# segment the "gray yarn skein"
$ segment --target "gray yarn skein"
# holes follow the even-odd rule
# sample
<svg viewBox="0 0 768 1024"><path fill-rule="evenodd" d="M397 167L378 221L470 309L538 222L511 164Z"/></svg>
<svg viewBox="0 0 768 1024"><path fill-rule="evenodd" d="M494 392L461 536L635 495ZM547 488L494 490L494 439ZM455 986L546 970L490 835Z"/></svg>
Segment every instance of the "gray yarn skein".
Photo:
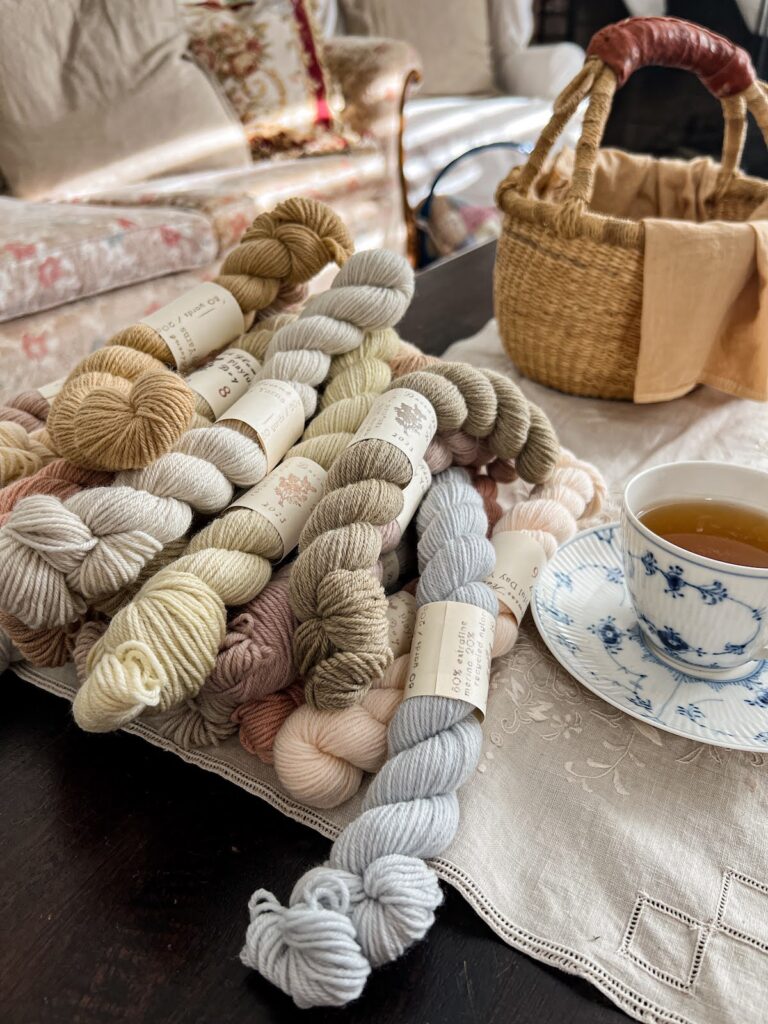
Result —
<svg viewBox="0 0 768 1024"><path fill-rule="evenodd" d="M293 889L288 907L282 907L270 892L258 889L249 901L250 922L240 959L289 994L299 1007L344 1005L361 994L371 968L395 959L427 934L443 896L437 878L424 859L438 855L450 844L459 826L458 788L469 778L480 756L482 730L469 703L440 697L404 699L389 725L389 758L368 789L362 814L345 828L332 847L328 864L305 873ZM417 604L448 600L473 604L496 616L499 607L495 595L483 581L494 566L495 553L486 538L487 520L481 499L464 470L453 467L435 476L417 517L420 581L416 596Z"/></svg>
<svg viewBox="0 0 768 1024"><path fill-rule="evenodd" d="M0 531L3 570L0 574L0 607L33 628L65 625L76 620L93 601L111 596L135 581L144 566L168 544L188 532L194 510L210 515L221 512L232 499L235 487L250 487L266 476L267 464L260 443L222 424L186 431L173 450L148 467L119 473L112 486L88 489L63 500L47 495L32 495L19 501ZM413 272L403 257L388 250L376 249L355 253L345 263L327 291L310 298L299 317L271 334L256 380L275 378L288 382L301 397L306 420L315 415L318 387L325 380L332 357L358 348L366 332L393 326L403 316L413 294Z"/></svg>

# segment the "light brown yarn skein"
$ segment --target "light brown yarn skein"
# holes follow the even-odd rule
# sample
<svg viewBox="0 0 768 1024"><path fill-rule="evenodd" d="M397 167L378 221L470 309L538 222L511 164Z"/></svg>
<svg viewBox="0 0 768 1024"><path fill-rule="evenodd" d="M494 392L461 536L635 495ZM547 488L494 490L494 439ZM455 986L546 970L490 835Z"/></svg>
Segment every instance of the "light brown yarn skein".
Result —
<svg viewBox="0 0 768 1024"><path fill-rule="evenodd" d="M136 324L115 335L106 347L86 357L72 372L51 406L47 427L56 450L71 461L85 467L118 470L144 467L169 450L192 421L195 396L184 380L166 368L173 362L172 354L159 335L146 324ZM316 200L296 198L279 204L272 212L260 214L224 262L216 282L234 294L244 314L273 305L282 287L291 287L310 279L332 259L341 265L354 248L346 227L332 210Z"/></svg>

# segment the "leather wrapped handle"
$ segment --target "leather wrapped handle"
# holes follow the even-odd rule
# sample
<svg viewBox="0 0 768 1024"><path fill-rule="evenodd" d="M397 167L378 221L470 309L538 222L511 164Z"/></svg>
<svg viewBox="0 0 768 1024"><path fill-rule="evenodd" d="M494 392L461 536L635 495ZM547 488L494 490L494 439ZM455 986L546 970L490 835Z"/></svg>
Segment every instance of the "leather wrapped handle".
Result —
<svg viewBox="0 0 768 1024"><path fill-rule="evenodd" d="M592 38L586 53L590 57L597 57L613 70L621 87L638 68L649 66L660 66L677 68L694 72L712 94L720 99L744 93L758 78L748 53L724 37L691 22L671 17L638 17L627 19L601 29Z"/></svg>

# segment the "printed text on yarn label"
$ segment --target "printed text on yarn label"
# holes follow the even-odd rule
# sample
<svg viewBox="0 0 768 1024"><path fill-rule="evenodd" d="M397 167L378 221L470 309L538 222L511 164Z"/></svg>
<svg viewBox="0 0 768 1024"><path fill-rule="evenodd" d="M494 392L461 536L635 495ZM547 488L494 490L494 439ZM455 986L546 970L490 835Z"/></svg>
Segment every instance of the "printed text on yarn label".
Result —
<svg viewBox="0 0 768 1024"><path fill-rule="evenodd" d="M485 581L490 588L494 590L498 598L514 614L519 625L529 605L533 586L546 561L546 555L541 545L532 537L522 532L504 531L493 536L491 542L496 552L496 564L494 569Z"/></svg>
<svg viewBox="0 0 768 1024"><path fill-rule="evenodd" d="M220 417L218 422L238 421L247 425L255 432L267 457L268 471L273 469L302 434L304 427L304 410L302 402L296 390L286 381L270 379L258 381Z"/></svg>
<svg viewBox="0 0 768 1024"><path fill-rule="evenodd" d="M322 496L326 471L312 460L301 457L293 457L285 461L258 484L251 488L233 502L229 508L243 507L251 509L259 513L275 527L282 541L284 557L297 546L301 531L311 512Z"/></svg>
<svg viewBox="0 0 768 1024"><path fill-rule="evenodd" d="M413 633L417 611L415 597L406 591L400 591L388 598L387 619L389 630L389 642L394 658L399 657L410 652L412 644Z"/></svg>
<svg viewBox="0 0 768 1024"><path fill-rule="evenodd" d="M186 380L190 387L208 403L217 419L245 393L253 382L260 365L258 360L248 352L238 348L229 348L215 357L209 365L189 375Z"/></svg>
<svg viewBox="0 0 768 1024"><path fill-rule="evenodd" d="M484 718L487 699L495 624L495 618L485 610L469 604L454 602L434 602L420 607L416 619L408 674L405 686L405 698L434 695L465 701L473 705Z"/></svg>
<svg viewBox="0 0 768 1024"><path fill-rule="evenodd" d="M426 462L421 459L410 482L403 490L403 508L394 521L399 525L401 534L405 532L429 487L431 482L431 473Z"/></svg>
<svg viewBox="0 0 768 1024"><path fill-rule="evenodd" d="M243 313L233 295L226 289L212 282L205 282L191 289L183 295L140 321L155 330L170 349L177 369L181 372L186 372L203 361L207 356L226 345L244 331Z"/></svg>
<svg viewBox="0 0 768 1024"><path fill-rule="evenodd" d="M419 393L403 388L396 388L377 397L350 444L354 444L363 440L374 439L386 441L401 450L411 462L415 474L423 459L424 455L437 427L437 418L432 404Z"/></svg>
<svg viewBox="0 0 768 1024"><path fill-rule="evenodd" d="M50 402L61 390L66 380L66 377L62 377L48 384L41 386L37 389L39 393L42 397Z"/></svg>

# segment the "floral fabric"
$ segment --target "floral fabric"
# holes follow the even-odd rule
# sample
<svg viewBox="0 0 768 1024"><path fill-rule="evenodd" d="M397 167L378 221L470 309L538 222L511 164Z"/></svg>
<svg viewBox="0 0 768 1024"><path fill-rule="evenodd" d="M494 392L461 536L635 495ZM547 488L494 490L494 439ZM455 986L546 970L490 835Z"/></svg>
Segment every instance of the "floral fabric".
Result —
<svg viewBox="0 0 768 1024"><path fill-rule="evenodd" d="M209 264L217 254L218 246L214 231L206 218L190 211L146 209L118 209L88 206L37 204L0 196L0 322L136 282Z"/></svg>
<svg viewBox="0 0 768 1024"><path fill-rule="evenodd" d="M181 10L189 37L189 48L198 61L217 77L244 126L255 157L268 157L276 152L301 150L304 155L346 149L350 139L344 133L333 112L334 98L331 80L324 67L310 3L306 0L254 0L228 5L218 0L181 3Z"/></svg>

